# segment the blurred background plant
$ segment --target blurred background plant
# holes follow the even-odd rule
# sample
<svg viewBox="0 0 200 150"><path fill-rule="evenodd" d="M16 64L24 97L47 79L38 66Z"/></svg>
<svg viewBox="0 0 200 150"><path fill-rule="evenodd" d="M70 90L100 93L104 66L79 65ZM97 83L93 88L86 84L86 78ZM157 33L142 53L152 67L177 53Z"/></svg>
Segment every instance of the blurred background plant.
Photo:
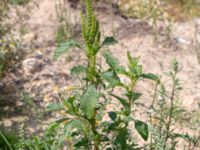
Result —
<svg viewBox="0 0 200 150"><path fill-rule="evenodd" d="M196 135L199 135L197 127L198 122L195 118L199 112L193 113L193 115L182 106L182 101L179 95L182 89L182 85L180 79L179 81L178 75L182 68L179 63L175 60L173 60L171 66L171 71L165 74L169 77L171 86L162 83L158 86L157 84L151 106L149 110L150 117L151 131L151 149L158 150L163 149L163 150L167 149L171 150L175 149L180 141L180 139L184 141L183 147L189 150L198 149L200 140ZM187 128L188 124L192 130L193 127L193 134L188 134L188 132L180 131L183 127ZM187 120L193 120L193 122L189 121ZM185 115L189 113L191 115ZM188 118L185 116L191 116Z"/></svg>
<svg viewBox="0 0 200 150"><path fill-rule="evenodd" d="M70 8L67 7L68 3L64 0L58 0L58 3L57 1L55 8L56 6L56 11L57 17L59 24L58 28L56 32L56 38L55 36L56 44L60 44L66 41L66 40L74 37L76 33L75 32L77 26L76 21L76 20L72 20L72 19L71 15L72 16ZM75 17L73 18L75 19Z"/></svg>
<svg viewBox="0 0 200 150"><path fill-rule="evenodd" d="M174 21L181 21L190 19L200 15L200 8L199 6L200 4L198 0L152 0L147 1L145 0L119 0L119 8L121 12L125 15L130 17L144 19L149 17L147 16L152 16L151 13L155 14L155 11L158 12L159 16L164 15L164 17L169 17L173 18Z"/></svg>
<svg viewBox="0 0 200 150"><path fill-rule="evenodd" d="M20 62L20 61L23 56L22 52L23 53L22 49L20 49L20 46L19 41L15 40L11 37L7 36L3 36L5 37L0 38L0 69L1 69L0 73L0 77L4 75L4 71L9 70L7 69L11 68L16 65L16 62Z"/></svg>
<svg viewBox="0 0 200 150"><path fill-rule="evenodd" d="M18 142L18 136L17 138L16 133L12 132L5 132L1 130L0 131L0 150L14 150L13 146Z"/></svg>
<svg viewBox="0 0 200 150"><path fill-rule="evenodd" d="M1 0L3 1L0 1L0 77L2 77L5 71L12 67L14 67L17 63L15 62L20 62L24 54L23 47L20 43L20 42L19 38L16 38L16 36L12 34L11 25L7 23L4 23L6 19L8 19L9 18L7 14L9 10L10 1L5 0Z"/></svg>
<svg viewBox="0 0 200 150"><path fill-rule="evenodd" d="M27 4L30 0L8 0L11 4L16 5L23 5Z"/></svg>

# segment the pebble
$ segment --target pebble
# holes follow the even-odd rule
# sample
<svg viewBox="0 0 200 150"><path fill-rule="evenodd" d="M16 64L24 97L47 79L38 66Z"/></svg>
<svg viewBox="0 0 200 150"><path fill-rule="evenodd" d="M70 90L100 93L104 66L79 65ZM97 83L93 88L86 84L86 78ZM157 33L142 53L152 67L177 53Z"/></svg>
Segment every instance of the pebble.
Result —
<svg viewBox="0 0 200 150"><path fill-rule="evenodd" d="M180 44L183 44L187 45L191 44L191 41L188 40L184 38L180 37L175 37L176 42Z"/></svg>
<svg viewBox="0 0 200 150"><path fill-rule="evenodd" d="M43 67L43 63L37 59L35 58L29 58L25 60L24 60L22 64L23 70L25 73L33 73L41 71Z"/></svg>
<svg viewBox="0 0 200 150"><path fill-rule="evenodd" d="M12 125L12 121L8 119L5 119L3 122L3 126L6 127L11 127Z"/></svg>

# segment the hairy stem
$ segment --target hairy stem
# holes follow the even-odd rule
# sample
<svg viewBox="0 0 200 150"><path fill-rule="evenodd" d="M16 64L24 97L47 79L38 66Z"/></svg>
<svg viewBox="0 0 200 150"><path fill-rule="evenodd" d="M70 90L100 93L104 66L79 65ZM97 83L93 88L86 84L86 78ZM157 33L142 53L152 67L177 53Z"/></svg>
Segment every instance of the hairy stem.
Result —
<svg viewBox="0 0 200 150"><path fill-rule="evenodd" d="M164 148L165 150L167 142L170 135L170 128L172 121L173 106L175 93L175 89L176 85L175 83L176 77L176 73L173 78L173 84L170 100L170 104L169 117L168 122L166 126L166 134Z"/></svg>
<svg viewBox="0 0 200 150"><path fill-rule="evenodd" d="M96 68L96 56L90 56L88 59L88 69L87 76L88 80L92 82L93 84L95 80Z"/></svg>

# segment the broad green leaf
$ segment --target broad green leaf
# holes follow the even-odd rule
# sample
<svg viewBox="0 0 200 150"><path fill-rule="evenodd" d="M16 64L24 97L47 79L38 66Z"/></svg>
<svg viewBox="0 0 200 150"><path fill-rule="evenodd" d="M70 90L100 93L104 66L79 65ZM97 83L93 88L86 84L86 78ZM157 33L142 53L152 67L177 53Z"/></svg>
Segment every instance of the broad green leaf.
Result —
<svg viewBox="0 0 200 150"><path fill-rule="evenodd" d="M119 78L115 72L111 71L107 71L102 74L102 78L106 81L110 83L109 84L107 88L111 88L115 86L121 85L120 79Z"/></svg>
<svg viewBox="0 0 200 150"><path fill-rule="evenodd" d="M67 123L65 125L65 129L70 129L77 128L81 128L82 123L81 120L77 119L78 120L71 120Z"/></svg>
<svg viewBox="0 0 200 150"><path fill-rule="evenodd" d="M117 147L117 149L122 150L128 150L128 144L127 143L129 135L127 128L120 128L119 127L118 132L116 136L116 140L115 138L114 143Z"/></svg>
<svg viewBox="0 0 200 150"><path fill-rule="evenodd" d="M86 67L82 66L83 65L79 65L74 67L71 69L71 75L80 75L81 73L85 73L86 71Z"/></svg>
<svg viewBox="0 0 200 150"><path fill-rule="evenodd" d="M116 95L111 93L111 96L115 97L118 101L119 99L119 101L124 107L127 113L131 112L130 111L128 102L124 99Z"/></svg>
<svg viewBox="0 0 200 150"><path fill-rule="evenodd" d="M65 123L64 128L66 136L67 135L73 134L72 133L74 128L75 129L81 131L83 130L83 124L81 120L79 119L75 119L77 120L70 120L69 122Z"/></svg>
<svg viewBox="0 0 200 150"><path fill-rule="evenodd" d="M48 112L53 111L57 111L65 109L64 108L62 104L58 103L51 103L53 104L49 104L46 108L47 113Z"/></svg>
<svg viewBox="0 0 200 150"><path fill-rule="evenodd" d="M113 45L119 42L113 38L115 37L106 37L103 42L102 45L102 46L107 45Z"/></svg>
<svg viewBox="0 0 200 150"><path fill-rule="evenodd" d="M105 57L106 62L110 67L111 69L117 73L125 73L126 72L124 67L119 65L119 61L115 58L112 56L111 52L107 51L106 50L103 54L104 59Z"/></svg>
<svg viewBox="0 0 200 150"><path fill-rule="evenodd" d="M94 114L94 112L97 100L98 100L99 95L96 90L94 86L91 86L87 88L85 92L81 98L80 102L80 106L81 110L85 113L88 118L91 119Z"/></svg>
<svg viewBox="0 0 200 150"><path fill-rule="evenodd" d="M150 73L146 74L142 74L141 77L143 78L152 80L158 83L159 85L160 81L160 80L158 76L154 74Z"/></svg>
<svg viewBox="0 0 200 150"><path fill-rule="evenodd" d="M115 121L117 117L117 113L113 111L109 111L111 112L108 112L110 118L114 121Z"/></svg>
<svg viewBox="0 0 200 150"><path fill-rule="evenodd" d="M139 97L143 94L134 92L130 92L126 94L127 97L133 100L133 102L139 98Z"/></svg>
<svg viewBox="0 0 200 150"><path fill-rule="evenodd" d="M54 54L54 59L58 59L62 54L66 53L71 49L69 48L76 47L80 48L80 47L76 41L72 39L68 40L67 42L59 44Z"/></svg>
<svg viewBox="0 0 200 150"><path fill-rule="evenodd" d="M145 122L139 120L135 120L135 127L137 131L146 142L147 140L149 135L149 131L148 126Z"/></svg>

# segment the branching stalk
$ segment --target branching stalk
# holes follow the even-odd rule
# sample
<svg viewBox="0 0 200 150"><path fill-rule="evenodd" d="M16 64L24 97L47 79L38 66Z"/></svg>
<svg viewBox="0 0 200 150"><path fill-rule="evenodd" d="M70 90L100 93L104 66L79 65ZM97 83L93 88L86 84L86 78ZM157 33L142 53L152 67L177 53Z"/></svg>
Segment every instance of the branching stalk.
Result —
<svg viewBox="0 0 200 150"><path fill-rule="evenodd" d="M173 79L173 84L170 100L170 104L169 117L168 121L166 125L166 138L165 136L164 150L166 148L167 142L170 135L170 129L172 121L173 108L175 93L176 83L175 82L176 78L176 74L175 72Z"/></svg>

